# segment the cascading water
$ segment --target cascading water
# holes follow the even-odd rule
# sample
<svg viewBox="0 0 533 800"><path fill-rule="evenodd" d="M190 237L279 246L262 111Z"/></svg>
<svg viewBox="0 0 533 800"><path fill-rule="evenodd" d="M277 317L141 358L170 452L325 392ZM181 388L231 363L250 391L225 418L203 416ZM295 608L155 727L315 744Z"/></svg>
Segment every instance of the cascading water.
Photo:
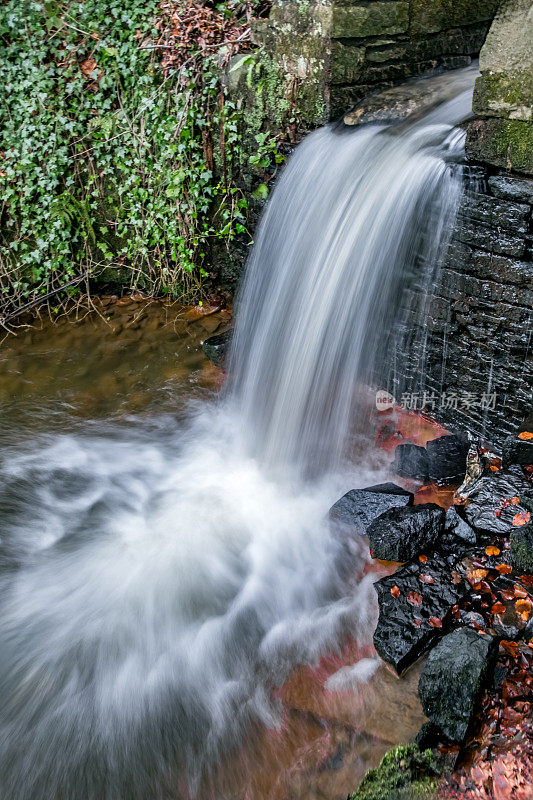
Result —
<svg viewBox="0 0 533 800"><path fill-rule="evenodd" d="M351 636L364 645L370 640L375 614L370 576L361 577L368 555L362 542L345 542L324 520L328 507L342 491L376 477L344 464L357 407L358 385L370 381L392 325L403 278L422 264L435 264L459 196L459 180L446 161L460 155L463 135L453 127L469 109L474 75L457 78L457 95L417 123L402 127L368 126L347 134L328 127L308 137L291 159L264 214L239 306L228 388L217 401L191 407L187 425L170 418L87 424L85 430L8 443L0 465L0 796L5 800L130 800L194 795L204 769L237 744L252 721L274 726L279 718L270 694L294 665L309 663Z"/></svg>

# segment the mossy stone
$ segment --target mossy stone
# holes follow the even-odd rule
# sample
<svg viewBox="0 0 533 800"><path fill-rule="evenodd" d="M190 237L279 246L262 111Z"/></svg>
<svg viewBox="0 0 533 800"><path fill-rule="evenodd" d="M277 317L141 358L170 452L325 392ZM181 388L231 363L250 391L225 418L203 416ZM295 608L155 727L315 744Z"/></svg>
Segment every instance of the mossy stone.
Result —
<svg viewBox="0 0 533 800"><path fill-rule="evenodd" d="M511 532L510 541L510 552L513 562L519 569L529 573L533 573L533 525L526 525L515 529Z"/></svg>
<svg viewBox="0 0 533 800"><path fill-rule="evenodd" d="M409 4L405 2L399 2L388 0L388 2L372 2L364 6L349 6L337 7L333 9L332 37L359 38L377 36L385 34L394 34L403 33L407 30L409 23Z"/></svg>
<svg viewBox="0 0 533 800"><path fill-rule="evenodd" d="M357 791L349 796L349 800L428 800L436 796L439 770L431 750L421 751L415 744L397 746L385 754L378 768L368 771Z"/></svg>
<svg viewBox="0 0 533 800"><path fill-rule="evenodd" d="M495 118L474 121L468 125L466 148L467 156L473 160L486 162L506 169L533 175L533 123L520 120L507 120Z"/></svg>
<svg viewBox="0 0 533 800"><path fill-rule="evenodd" d="M491 20L494 16L501 0L411 0L411 31L413 35L429 34L456 27L470 25L487 20Z"/></svg>

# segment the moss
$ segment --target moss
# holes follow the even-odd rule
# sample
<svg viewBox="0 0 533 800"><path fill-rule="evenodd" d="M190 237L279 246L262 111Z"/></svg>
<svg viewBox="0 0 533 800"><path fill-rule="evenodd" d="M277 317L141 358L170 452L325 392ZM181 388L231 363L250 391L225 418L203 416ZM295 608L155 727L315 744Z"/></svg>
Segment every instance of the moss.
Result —
<svg viewBox="0 0 533 800"><path fill-rule="evenodd" d="M411 0L411 32L416 35L433 33L460 26L472 25L493 18L500 4L500 0Z"/></svg>
<svg viewBox="0 0 533 800"><path fill-rule="evenodd" d="M415 745L402 745L394 748L385 755L377 769L371 770L367 773L357 791L349 796L349 800L429 800L434 797L438 783L438 770L431 750L422 751Z"/></svg>
<svg viewBox="0 0 533 800"><path fill-rule="evenodd" d="M468 127L466 147L467 155L472 159L530 175L533 174L533 123L517 120L508 120L493 118L472 122Z"/></svg>
<svg viewBox="0 0 533 800"><path fill-rule="evenodd" d="M499 73L489 73L479 77L476 82L473 103L473 109L476 114L526 120L531 119L533 102L533 78L527 71L519 74Z"/></svg>
<svg viewBox="0 0 533 800"><path fill-rule="evenodd" d="M528 525L512 531L510 538L510 553L513 561L519 569L523 570L529 573L533 573L533 526Z"/></svg>

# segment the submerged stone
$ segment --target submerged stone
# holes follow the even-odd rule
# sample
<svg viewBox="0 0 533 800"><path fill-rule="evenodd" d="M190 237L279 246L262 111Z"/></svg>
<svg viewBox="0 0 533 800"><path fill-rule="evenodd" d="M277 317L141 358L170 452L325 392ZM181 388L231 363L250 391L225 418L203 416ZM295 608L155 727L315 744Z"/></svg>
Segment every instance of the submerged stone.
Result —
<svg viewBox="0 0 533 800"><path fill-rule="evenodd" d="M476 530L497 535L509 535L515 528L513 521L517 514L526 513L528 509L520 503L521 496L529 497L531 492L531 484L525 477L520 467L513 466L507 470L486 475L479 480L469 493L469 502L465 509L465 515L467 520Z"/></svg>
<svg viewBox="0 0 533 800"><path fill-rule="evenodd" d="M426 448L428 463L429 480L433 482L456 484L460 484L464 479L466 471L466 461L470 445L468 434L448 434L427 442Z"/></svg>
<svg viewBox="0 0 533 800"><path fill-rule="evenodd" d="M533 525L530 524L514 528L511 533L510 538L510 552L513 563L520 569L529 573L533 573Z"/></svg>
<svg viewBox="0 0 533 800"><path fill-rule="evenodd" d="M413 494L393 483L384 483L360 489L350 490L332 506L329 512L330 519L340 522L353 528L355 533L364 534L371 523L384 512L392 508L397 508L413 504Z"/></svg>
<svg viewBox="0 0 533 800"><path fill-rule="evenodd" d="M445 636L429 654L420 679L418 690L424 712L450 742L463 742L476 710L476 705L485 682L491 673L497 651L497 640L487 634L478 634L473 628L463 627L455 630Z"/></svg>
<svg viewBox="0 0 533 800"><path fill-rule="evenodd" d="M424 447L410 443L401 443L395 449L395 453L394 470L398 475L426 482L429 476L429 466L427 453Z"/></svg>
<svg viewBox="0 0 533 800"><path fill-rule="evenodd" d="M382 560L395 561L407 561L436 543L440 537L444 527L445 511L435 504L430 503L413 506L406 506L402 508L392 508L380 515L367 529L371 552L374 557Z"/></svg>
<svg viewBox="0 0 533 800"><path fill-rule="evenodd" d="M431 646L442 634L451 619L452 608L465 594L467 590L465 582L458 573L452 573L445 560L439 555L433 554L424 565L418 561L403 566L392 575L378 580L374 585L378 596L379 618L374 637L374 644L379 655L400 674Z"/></svg>
<svg viewBox="0 0 533 800"><path fill-rule="evenodd" d="M206 356L217 366L221 366L224 362L230 347L233 335L233 330L231 329L227 331L209 337L202 343L202 348Z"/></svg>

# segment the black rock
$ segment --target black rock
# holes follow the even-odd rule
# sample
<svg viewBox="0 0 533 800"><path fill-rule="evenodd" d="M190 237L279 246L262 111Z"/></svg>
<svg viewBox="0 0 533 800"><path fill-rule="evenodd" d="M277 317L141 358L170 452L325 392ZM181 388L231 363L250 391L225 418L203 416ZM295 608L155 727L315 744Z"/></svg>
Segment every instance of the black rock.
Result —
<svg viewBox="0 0 533 800"><path fill-rule="evenodd" d="M222 366L229 350L233 335L233 329L229 330L209 337L203 342L202 347L205 354L215 365Z"/></svg>
<svg viewBox="0 0 533 800"><path fill-rule="evenodd" d="M491 678L498 645L496 639L486 634L478 634L473 628L463 627L455 630L445 636L429 654L420 678L418 690L424 712L428 717L442 732L447 739L453 742L463 742L476 710L476 705L486 680Z"/></svg>
<svg viewBox="0 0 533 800"><path fill-rule="evenodd" d="M451 570L441 556L433 554L424 565L417 561L401 567L392 575L378 580L374 585L378 596L379 618L374 637L374 644L379 655L400 674L431 646L442 634L451 617L451 609L467 592L467 584L462 578L456 583L452 582ZM442 621L443 629L435 626L436 620Z"/></svg>
<svg viewBox="0 0 533 800"><path fill-rule="evenodd" d="M424 482L428 480L429 473L428 456L425 448L411 443L404 443L398 445L395 450L394 470L398 475L422 481Z"/></svg>
<svg viewBox="0 0 533 800"><path fill-rule="evenodd" d="M349 491L332 506L329 512L330 519L340 522L353 528L355 532L362 534L366 533L367 527L384 512L392 508L401 507L412 504L413 500L413 494L392 483L387 483Z"/></svg>
<svg viewBox="0 0 533 800"><path fill-rule="evenodd" d="M470 544L476 544L476 533L472 527L461 517L454 506L451 506L446 513L444 527L446 536L452 537L463 541Z"/></svg>
<svg viewBox="0 0 533 800"><path fill-rule="evenodd" d="M430 503L413 506L406 506L402 508L392 508L382 514L370 524L367 530L372 555L376 558L389 561L406 561L421 553L437 542L443 532L445 515L444 509L435 504Z"/></svg>
<svg viewBox="0 0 533 800"><path fill-rule="evenodd" d="M489 474L481 478L469 492L469 503L465 509L465 515L467 520L476 530L499 535L508 535L514 530L513 519L516 514L528 510L521 504L516 504L505 505L504 501L510 500L511 498L524 496L529 497L531 492L531 485L522 472L521 468L515 466L507 470Z"/></svg>
<svg viewBox="0 0 533 800"><path fill-rule="evenodd" d="M427 442L426 449L428 460L429 481L450 484L461 484L465 478L467 456L470 445L468 434L448 434Z"/></svg>
<svg viewBox="0 0 533 800"><path fill-rule="evenodd" d="M533 439L525 440L518 438L518 435L513 435L506 438L503 444L502 451L502 457L503 467L507 468L514 464L521 465L528 465L533 464Z"/></svg>
<svg viewBox="0 0 533 800"><path fill-rule="evenodd" d="M533 573L533 525L529 524L519 527L515 527L510 534L510 553L512 561L520 570L529 573Z"/></svg>

